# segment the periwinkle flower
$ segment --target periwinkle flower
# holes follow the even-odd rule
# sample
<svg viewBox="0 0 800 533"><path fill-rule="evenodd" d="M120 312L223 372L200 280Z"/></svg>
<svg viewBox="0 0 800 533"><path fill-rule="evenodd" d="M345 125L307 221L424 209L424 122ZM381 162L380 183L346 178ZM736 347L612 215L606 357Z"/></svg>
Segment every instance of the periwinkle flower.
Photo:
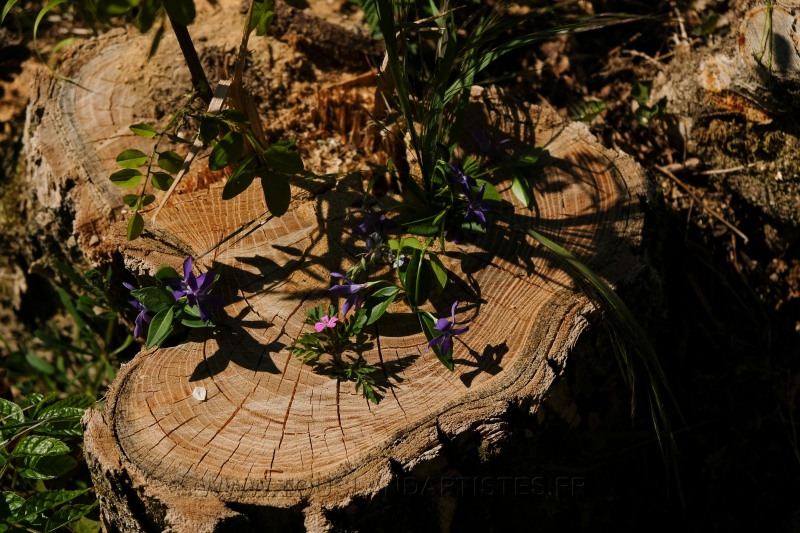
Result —
<svg viewBox="0 0 800 533"><path fill-rule="evenodd" d="M383 242L382 236L377 232L373 232L371 236L366 238L365 244L367 249L367 255L374 255L376 259L380 260L381 256L381 246Z"/></svg>
<svg viewBox="0 0 800 533"><path fill-rule="evenodd" d="M221 307L223 303L220 295L208 294L215 280L216 275L214 271L210 270L198 277L195 276L192 270L193 262L190 256L185 261L183 265L184 274L183 279L167 278L163 280L163 283L177 289L173 292L173 296L178 300L185 296L188 304L199 308L201 320L208 321L211 317L211 307Z"/></svg>
<svg viewBox="0 0 800 533"><path fill-rule="evenodd" d="M464 218L468 220L472 219L476 219L480 225L485 231L486 227L486 220L485 213L497 209L493 206L483 203L483 197L485 193L486 184L483 184L474 199L467 193L467 198L470 203L469 204Z"/></svg>
<svg viewBox="0 0 800 533"><path fill-rule="evenodd" d="M489 132L485 127L478 132L470 132L478 147L480 157L485 157L491 155L502 145L510 141L510 138L504 138L496 143L492 143Z"/></svg>
<svg viewBox="0 0 800 533"><path fill-rule="evenodd" d="M451 171L451 176L450 183L454 185L460 185L462 188L465 194L468 194L471 186L477 186L476 180L468 175L464 169L460 164L453 165L449 164Z"/></svg>
<svg viewBox="0 0 800 533"><path fill-rule="evenodd" d="M343 280L344 283L331 287L328 291L338 296L346 297L346 301L341 308L341 316L344 318L352 307L356 312L360 309L359 292L367 288L368 284L357 284L345 275L334 272L330 276Z"/></svg>
<svg viewBox="0 0 800 533"><path fill-rule="evenodd" d="M394 253L390 252L388 257L392 262L392 268L398 268L402 266L406 261L408 256L400 251L396 257Z"/></svg>
<svg viewBox="0 0 800 533"><path fill-rule="evenodd" d="M339 319L336 317L330 317L326 315L321 318L321 321L315 324L315 331L320 332L327 328L334 329L337 324Z"/></svg>
<svg viewBox="0 0 800 533"><path fill-rule="evenodd" d="M155 315L148 310L142 303L135 299L134 299L127 302L139 312L135 320L135 328L133 333L135 338L144 338L149 325ZM123 286L130 291L136 290L136 287L130 284L123 282Z"/></svg>
<svg viewBox="0 0 800 533"><path fill-rule="evenodd" d="M453 343L452 339L456 336L464 333L469 330L469 326L465 326L461 328L455 328L455 311L459 302L455 301L451 310L452 321L442 318L438 319L435 329L439 330L441 334L430 341L427 346L426 351L435 345L439 345L442 355L446 355L452 347Z"/></svg>
<svg viewBox="0 0 800 533"><path fill-rule="evenodd" d="M374 212L367 215L363 222L357 226L356 225L355 233L361 235L366 235L376 233L383 235L385 229L391 229L397 227L397 223L387 217L379 212Z"/></svg>

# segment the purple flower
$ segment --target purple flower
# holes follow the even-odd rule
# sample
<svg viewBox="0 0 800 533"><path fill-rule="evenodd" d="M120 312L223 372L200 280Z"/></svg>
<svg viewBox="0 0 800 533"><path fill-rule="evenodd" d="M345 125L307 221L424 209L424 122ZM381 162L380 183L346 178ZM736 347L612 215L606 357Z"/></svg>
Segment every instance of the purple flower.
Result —
<svg viewBox="0 0 800 533"><path fill-rule="evenodd" d="M454 165L450 164L449 166L451 170L451 176L450 183L454 185L460 185L465 193L465 194L469 194L470 186L477 186L477 183L475 179L469 176L460 164Z"/></svg>
<svg viewBox="0 0 800 533"><path fill-rule="evenodd" d="M485 157L491 155L502 145L510 141L510 138L506 138L501 140L496 143L492 143L488 129L483 128L480 132L470 132L478 147L480 156Z"/></svg>
<svg viewBox="0 0 800 533"><path fill-rule="evenodd" d="M349 278L339 273L332 272L330 276L341 279L345 282L340 285L336 285L330 288L328 291L338 296L346 297L346 301L341 308L341 316L345 317L351 307L357 312L360 308L359 296L358 293L368 287L367 284L356 284Z"/></svg>
<svg viewBox="0 0 800 533"><path fill-rule="evenodd" d="M135 320L134 337L138 339L146 337L146 331L148 326L152 320L154 315L149 311L146 308L142 303L135 299L134 299L127 302L139 312ZM130 284L123 282L123 286L130 291L136 290L136 287Z"/></svg>
<svg viewBox="0 0 800 533"><path fill-rule="evenodd" d="M403 265L408 257L408 256L400 251L396 257L393 252L389 252L388 258L392 261L392 268L398 268Z"/></svg>
<svg viewBox="0 0 800 533"><path fill-rule="evenodd" d="M452 321L442 318L438 319L435 329L441 331L441 334L430 341L427 346L426 351L438 343L442 355L446 355L452 347L452 338L462 334L469 330L469 326L465 326L461 328L454 328L456 322L455 317L455 311L459 302L455 301L451 309Z"/></svg>
<svg viewBox="0 0 800 533"><path fill-rule="evenodd" d="M483 229L485 230L486 226L486 221L485 212L492 211L496 209L494 206L488 205L482 202L486 187L486 183L481 187L478 193L474 199L467 193L467 198L470 202L465 215L464 219L476 219Z"/></svg>
<svg viewBox="0 0 800 533"><path fill-rule="evenodd" d="M188 256L183 265L184 275L183 279L168 278L163 280L163 283L177 289L172 293L177 301L185 295L188 305L199 308L201 320L208 321L211 317L211 312L210 307L221 307L224 303L219 295L208 294L215 280L216 275L214 271L210 270L198 277L195 276L192 270L192 258Z"/></svg>
<svg viewBox="0 0 800 533"><path fill-rule="evenodd" d="M321 321L315 324L315 330L318 332L322 332L326 328L334 329L337 325L338 319L337 317L329 317L326 315L321 318Z"/></svg>
<svg viewBox="0 0 800 533"><path fill-rule="evenodd" d="M381 256L381 247L383 240L381 235L377 232L373 232L371 236L366 238L367 256L374 255L376 259L380 260Z"/></svg>
<svg viewBox="0 0 800 533"><path fill-rule="evenodd" d="M377 233L383 235L384 229L389 228L389 229L397 227L397 223L388 218L379 212L374 213L370 213L360 225L356 226L355 233L361 235L365 235L377 232Z"/></svg>

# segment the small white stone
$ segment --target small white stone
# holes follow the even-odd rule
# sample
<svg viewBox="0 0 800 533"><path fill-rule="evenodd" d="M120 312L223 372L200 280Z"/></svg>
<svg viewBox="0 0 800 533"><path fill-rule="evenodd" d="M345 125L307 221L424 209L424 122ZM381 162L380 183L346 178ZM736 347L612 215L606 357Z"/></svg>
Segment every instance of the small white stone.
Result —
<svg viewBox="0 0 800 533"><path fill-rule="evenodd" d="M203 387L196 387L193 392L192 395L194 398L200 401L205 401L206 399L206 395L207 393L205 388Z"/></svg>
<svg viewBox="0 0 800 533"><path fill-rule="evenodd" d="M100 240L98 236L96 235L92 235L89 241L89 245L92 246L93 246L100 242Z"/></svg>

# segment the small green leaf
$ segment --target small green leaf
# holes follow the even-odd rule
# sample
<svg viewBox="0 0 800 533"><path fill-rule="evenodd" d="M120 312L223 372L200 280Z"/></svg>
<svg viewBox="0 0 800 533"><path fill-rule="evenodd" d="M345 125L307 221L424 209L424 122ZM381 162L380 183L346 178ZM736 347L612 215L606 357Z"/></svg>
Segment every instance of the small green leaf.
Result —
<svg viewBox="0 0 800 533"><path fill-rule="evenodd" d="M74 533L99 533L101 528L101 524L99 521L91 520L85 516L70 525L71 530L72 529Z"/></svg>
<svg viewBox="0 0 800 533"><path fill-rule="evenodd" d="M173 24L178 24L184 26L188 26L195 20L196 12L193 0L165 0L163 4Z"/></svg>
<svg viewBox="0 0 800 533"><path fill-rule="evenodd" d="M167 138L172 142L178 144L192 144L192 141L184 138L177 135L171 134L167 134Z"/></svg>
<svg viewBox="0 0 800 533"><path fill-rule="evenodd" d="M400 291L400 287L393 286L386 287L376 291L366 299L364 306L367 312L368 319L366 325L374 323L385 313L389 306L394 300Z"/></svg>
<svg viewBox="0 0 800 533"><path fill-rule="evenodd" d="M261 178L261 182L267 206L272 215L280 217L287 212L291 202L291 188L286 178L278 174L270 172L265 172Z"/></svg>
<svg viewBox="0 0 800 533"><path fill-rule="evenodd" d="M153 286L134 290L129 293L151 312L157 313L174 304L175 300L174 296L164 289L160 287Z"/></svg>
<svg viewBox="0 0 800 533"><path fill-rule="evenodd" d="M53 375L55 372L55 367L51 364L38 355L32 352L28 352L25 358L27 363L33 368L39 372L48 375Z"/></svg>
<svg viewBox="0 0 800 533"><path fill-rule="evenodd" d="M132 241L139 237L143 231L144 225L144 219L138 212L134 212L129 222L127 229L127 240Z"/></svg>
<svg viewBox="0 0 800 533"><path fill-rule="evenodd" d="M172 307L167 307L156 314L149 327L146 348L149 349L163 342L173 330L173 325L174 311Z"/></svg>
<svg viewBox="0 0 800 533"><path fill-rule="evenodd" d="M218 116L222 119L240 124L246 125L250 124L250 122L245 114L235 109L227 109L220 112Z"/></svg>
<svg viewBox="0 0 800 533"><path fill-rule="evenodd" d="M512 191L518 200L519 200L525 208L530 208L532 199L530 189L526 176L518 168L513 168L512 171L513 176L512 181Z"/></svg>
<svg viewBox="0 0 800 533"><path fill-rule="evenodd" d="M10 11L12 7L16 4L18 0L7 0L6 4L4 7L0 16L0 23L1 25L4 21L7 15Z"/></svg>
<svg viewBox="0 0 800 533"><path fill-rule="evenodd" d="M136 169L123 169L114 173L110 176L110 180L116 185L123 189L130 189L138 186L141 181L142 173Z"/></svg>
<svg viewBox="0 0 800 533"><path fill-rule="evenodd" d="M151 182L154 188L158 190L164 191L168 191L174 181L174 178L170 174L163 172L154 172L151 176Z"/></svg>
<svg viewBox="0 0 800 533"><path fill-rule="evenodd" d="M156 199L154 195L150 194L143 196L142 203L142 207L145 207L153 203Z"/></svg>
<svg viewBox="0 0 800 533"><path fill-rule="evenodd" d="M243 152L243 137L239 132L230 131L220 140L211 152L209 156L209 168L212 170L222 170L227 166L239 160Z"/></svg>
<svg viewBox="0 0 800 533"><path fill-rule="evenodd" d="M264 152L263 156L267 164L275 170L282 173L292 175L302 172L305 168L302 160L298 154L281 145L276 144L271 146Z"/></svg>
<svg viewBox="0 0 800 533"><path fill-rule="evenodd" d="M402 242L402 248L410 248L422 251L423 247L419 240L413 237L406 237Z"/></svg>
<svg viewBox="0 0 800 533"><path fill-rule="evenodd" d="M64 490L54 490L39 492L27 498L23 507L18 511L17 516L18 521L30 519L43 512L68 502L89 491L91 489L85 489L81 490L74 490L70 491Z"/></svg>
<svg viewBox="0 0 800 533"><path fill-rule="evenodd" d="M59 401L45 408L35 416L37 420L42 420L47 418L62 417L75 417L80 418L84 414L86 410L94 405L95 401L91 396L85 395L75 395Z"/></svg>
<svg viewBox="0 0 800 533"><path fill-rule="evenodd" d="M96 7L98 14L103 20L107 21L110 17L114 17L126 14L129 11L138 4L140 0L104 0L97 3L97 7Z"/></svg>
<svg viewBox="0 0 800 533"><path fill-rule="evenodd" d="M201 122L199 132L199 138L204 144L208 144L218 136L220 129L219 124L215 120L208 118L204 118Z"/></svg>
<svg viewBox="0 0 800 533"><path fill-rule="evenodd" d="M421 250L415 249L409 263L405 278L405 288L409 303L414 307L418 307L426 302L431 289L432 281L429 263L424 259L424 255Z"/></svg>
<svg viewBox="0 0 800 533"><path fill-rule="evenodd" d="M133 194L130 194L123 196L123 203L129 206L129 207L134 208L137 206L139 199L139 195Z"/></svg>
<svg viewBox="0 0 800 533"><path fill-rule="evenodd" d="M162 281L165 279L179 279L180 277L177 271L173 268L169 266L164 265L159 268L155 276L158 281Z"/></svg>
<svg viewBox="0 0 800 533"><path fill-rule="evenodd" d="M117 157L116 161L120 167L132 169L143 166L147 160L146 154L139 150L135 149L130 149L122 151Z"/></svg>
<svg viewBox="0 0 800 533"><path fill-rule="evenodd" d="M0 423L5 425L17 423L23 423L25 419L22 409L16 404L0 397Z"/></svg>
<svg viewBox="0 0 800 533"><path fill-rule="evenodd" d="M18 469L19 475L29 479L40 479L44 480L57 478L69 472L77 466L77 461L72 457L68 455L62 455L60 456L50 456L28 457L23 460Z"/></svg>
<svg viewBox="0 0 800 533"><path fill-rule="evenodd" d="M54 456L67 454L70 451L68 446L60 440L48 437L36 435L29 435L22 439L13 450L11 456L14 457L37 456Z"/></svg>
<svg viewBox="0 0 800 533"><path fill-rule="evenodd" d="M45 533L50 533L60 528L78 520L95 508L100 503L97 500L90 504L74 504L65 506L55 511L45 525Z"/></svg>
<svg viewBox="0 0 800 533"><path fill-rule="evenodd" d="M25 499L14 492L7 491L3 491L0 497L0 523L5 522L15 522L18 511L25 505Z"/></svg>
<svg viewBox="0 0 800 533"><path fill-rule="evenodd" d="M167 151L159 154L158 161L159 167L169 173L174 174L179 172L183 164L183 159L180 155L173 151Z"/></svg>
<svg viewBox="0 0 800 533"><path fill-rule="evenodd" d="M257 167L257 160L252 156L245 159L237 165L224 187L222 194L222 199L227 200L231 199L245 191L251 184L255 176L255 171Z"/></svg>
<svg viewBox="0 0 800 533"><path fill-rule="evenodd" d="M440 259L436 254L428 252L428 255L430 259L430 263L434 274L434 287L438 295L440 296L446 286L448 278L447 271Z"/></svg>
<svg viewBox="0 0 800 533"><path fill-rule="evenodd" d="M148 139L154 137L157 133L155 128L151 125L146 123L140 123L129 126L129 128L133 133L137 135Z"/></svg>
<svg viewBox="0 0 800 533"><path fill-rule="evenodd" d="M257 0L253 5L253 11L249 31L256 29L257 36L265 36L267 33L274 17L274 5L272 0Z"/></svg>

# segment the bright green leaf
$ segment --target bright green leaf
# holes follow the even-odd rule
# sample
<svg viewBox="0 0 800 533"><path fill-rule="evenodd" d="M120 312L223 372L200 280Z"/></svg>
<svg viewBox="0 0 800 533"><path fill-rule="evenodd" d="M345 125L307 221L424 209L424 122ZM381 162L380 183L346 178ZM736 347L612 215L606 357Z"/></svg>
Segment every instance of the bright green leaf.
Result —
<svg viewBox="0 0 800 533"><path fill-rule="evenodd" d="M82 490L74 490L70 491L64 490L54 490L39 492L27 498L24 505L17 513L18 520L30 519L43 512L68 502L89 491L91 489L84 489Z"/></svg>
<svg viewBox="0 0 800 533"><path fill-rule="evenodd" d="M139 237L143 231L144 225L144 219L138 212L134 212L129 222L127 229L127 240L132 241Z"/></svg>
<svg viewBox="0 0 800 533"><path fill-rule="evenodd" d="M438 295L440 295L446 286L448 278L447 271L440 259L436 254L429 252L430 263L434 274L434 287Z"/></svg>
<svg viewBox="0 0 800 533"><path fill-rule="evenodd" d="M0 523L5 522L14 522L18 512L25 504L25 499L14 492L4 491L0 497Z"/></svg>
<svg viewBox="0 0 800 533"><path fill-rule="evenodd" d="M28 457L23 460L18 469L19 475L29 479L40 479L44 480L57 478L73 470L78 464L76 460L68 455L63 455L59 456L50 456Z"/></svg>
<svg viewBox="0 0 800 533"><path fill-rule="evenodd" d="M513 168L512 171L513 175L512 180L512 191L516 197L522 204L524 207L529 208L532 202L530 187L527 178L520 169Z"/></svg>
<svg viewBox="0 0 800 533"><path fill-rule="evenodd" d="M110 180L116 185L123 189L130 189L138 186L142 178L142 173L136 169L123 169L114 173L110 176Z"/></svg>
<svg viewBox="0 0 800 533"><path fill-rule="evenodd" d="M174 178L169 174L165 172L154 172L151 176L151 182L154 188L158 190L164 191L168 191L174 181Z"/></svg>
<svg viewBox="0 0 800 533"><path fill-rule="evenodd" d="M55 511L45 525L45 533L50 533L83 517L98 505L100 501L96 501L90 504L75 504L67 505Z"/></svg>
<svg viewBox="0 0 800 533"><path fill-rule="evenodd" d="M174 311L172 307L167 307L156 314L149 327L146 348L149 349L163 342L169 335L173 328Z"/></svg>
<svg viewBox="0 0 800 533"><path fill-rule="evenodd" d="M11 456L13 457L36 456L54 456L63 455L69 453L69 448L66 444L59 440L54 438L37 435L29 435L22 439L13 450Z"/></svg>
<svg viewBox="0 0 800 533"><path fill-rule="evenodd" d="M133 194L130 194L123 196L123 203L128 206L134 209L137 205L139 200L139 195Z"/></svg>
<svg viewBox="0 0 800 533"><path fill-rule="evenodd" d="M132 169L143 166L147 160L146 154L139 150L135 149L126 149L117 156L116 161L120 167Z"/></svg>
<svg viewBox="0 0 800 533"><path fill-rule="evenodd" d="M151 125L146 123L138 123L130 126L129 128L133 133L137 135L148 139L154 137L157 133L155 128Z"/></svg>
<svg viewBox="0 0 800 533"><path fill-rule="evenodd" d="M425 260L423 252L419 249L415 249L408 265L405 278L405 288L409 303L414 307L418 307L426 302L432 286L432 278L428 261Z"/></svg>
<svg viewBox="0 0 800 533"><path fill-rule="evenodd" d="M393 286L386 287L376 291L367 298L364 305L364 309L366 309L368 319L366 325L374 323L385 313L389 306L394 300L400 291L400 287Z"/></svg>
<svg viewBox="0 0 800 533"><path fill-rule="evenodd" d="M169 266L164 265L159 268L155 276L158 281L162 281L165 279L176 279L180 278L178 272L173 268Z"/></svg>
<svg viewBox="0 0 800 533"><path fill-rule="evenodd" d="M129 293L151 312L157 313L174 304L175 300L174 296L164 289L160 287L153 286L134 290Z"/></svg>
<svg viewBox="0 0 800 533"><path fill-rule="evenodd" d="M0 424L6 425L10 424L21 423L25 421L24 415L22 409L16 404L0 397Z"/></svg>

